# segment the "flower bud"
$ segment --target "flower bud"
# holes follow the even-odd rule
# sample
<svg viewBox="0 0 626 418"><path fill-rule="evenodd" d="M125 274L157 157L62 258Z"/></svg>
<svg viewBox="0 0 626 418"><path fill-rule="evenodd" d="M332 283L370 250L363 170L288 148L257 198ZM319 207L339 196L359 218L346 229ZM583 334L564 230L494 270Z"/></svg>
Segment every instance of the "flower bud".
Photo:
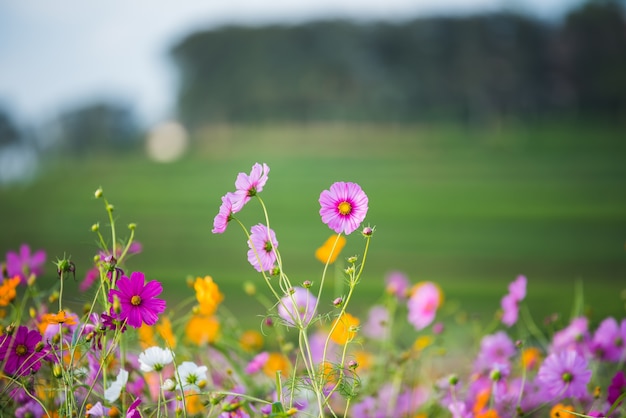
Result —
<svg viewBox="0 0 626 418"><path fill-rule="evenodd" d="M307 280L302 283L304 284L302 284L305 289L309 289L312 285L312 282L308 280Z"/></svg>
<svg viewBox="0 0 626 418"><path fill-rule="evenodd" d="M136 223L130 223L128 226L129 230L131 230L131 231L136 229Z"/></svg>
<svg viewBox="0 0 626 418"><path fill-rule="evenodd" d="M348 368L352 370L354 370L360 365L354 360L350 360L348 363Z"/></svg>
<svg viewBox="0 0 626 418"><path fill-rule="evenodd" d="M342 305L343 301L344 300L340 297L337 297L337 298L333 300L333 305L336 307L340 307Z"/></svg>
<svg viewBox="0 0 626 418"><path fill-rule="evenodd" d="M365 237L370 237L373 235L374 229L368 226L366 227L364 227L362 231L362 235Z"/></svg>
<svg viewBox="0 0 626 418"><path fill-rule="evenodd" d="M175 390L176 386L176 384L172 379L168 378L163 382L162 389L166 391L171 391Z"/></svg>
<svg viewBox="0 0 626 418"><path fill-rule="evenodd" d="M45 346L45 344L41 341L40 341L36 344L35 348L35 352L41 352Z"/></svg>
<svg viewBox="0 0 626 418"><path fill-rule="evenodd" d="M270 274L273 276L278 276L280 273L280 268L278 267L274 267L270 270Z"/></svg>
<svg viewBox="0 0 626 418"><path fill-rule="evenodd" d="M109 212L113 212L114 210L114 206L111 204L107 204L106 206L106 210Z"/></svg>
<svg viewBox="0 0 626 418"><path fill-rule="evenodd" d="M62 368L57 362L52 368L52 372L54 377L57 378L61 378L63 374L62 372Z"/></svg>
<svg viewBox="0 0 626 418"><path fill-rule="evenodd" d="M451 386L453 386L457 385L459 381L458 376L454 375L453 375L449 377L448 381Z"/></svg>
<svg viewBox="0 0 626 418"><path fill-rule="evenodd" d="M98 188L95 192L94 194L96 198L101 198L103 196L103 192L102 188Z"/></svg>
<svg viewBox="0 0 626 418"><path fill-rule="evenodd" d="M99 223L96 223L91 226L91 230L92 232L96 232L99 231Z"/></svg>
<svg viewBox="0 0 626 418"><path fill-rule="evenodd" d="M359 259L358 258L355 254L355 256L352 256L347 259L348 263L352 264L357 263L355 262Z"/></svg>

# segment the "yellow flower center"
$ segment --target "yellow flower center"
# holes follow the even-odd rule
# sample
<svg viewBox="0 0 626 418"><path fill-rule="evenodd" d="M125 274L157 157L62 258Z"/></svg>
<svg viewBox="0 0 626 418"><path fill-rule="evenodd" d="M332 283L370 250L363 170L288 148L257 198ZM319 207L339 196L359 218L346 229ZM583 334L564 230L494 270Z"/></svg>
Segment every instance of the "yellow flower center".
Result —
<svg viewBox="0 0 626 418"><path fill-rule="evenodd" d="M131 304L134 306L136 306L140 305L142 300L140 296L136 295L134 295L131 299Z"/></svg>
<svg viewBox="0 0 626 418"><path fill-rule="evenodd" d="M342 215L346 215L350 214L352 210L352 206L349 202L345 201L342 201L338 206L339 213Z"/></svg>
<svg viewBox="0 0 626 418"><path fill-rule="evenodd" d="M27 352L28 351L26 346L22 344L20 344L16 347L15 351L18 356L22 356L26 354Z"/></svg>

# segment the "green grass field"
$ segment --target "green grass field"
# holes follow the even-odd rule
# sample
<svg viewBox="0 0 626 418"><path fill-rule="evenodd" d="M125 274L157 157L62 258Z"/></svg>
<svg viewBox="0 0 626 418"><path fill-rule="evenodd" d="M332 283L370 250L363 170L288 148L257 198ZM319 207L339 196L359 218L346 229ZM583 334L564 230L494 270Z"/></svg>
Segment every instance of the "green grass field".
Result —
<svg viewBox="0 0 626 418"><path fill-rule="evenodd" d="M225 307L241 316L265 313L262 306L241 291L243 281L263 281L246 261L246 238L234 222L222 236L210 233L223 194L233 189L237 172L248 172L255 161L269 163L270 179L261 195L268 206L287 273L294 282L318 281L323 267L312 255L331 232L319 219L318 194L336 180L358 182L369 196L371 206L365 223L377 226L362 285L356 290L355 312L361 313L381 296L385 272L404 270L414 282L428 280L439 282L447 299L487 317L496 310L509 282L522 273L529 279L527 300L537 320L555 311L570 315L576 281L582 280L587 303L596 319L609 315L623 316L626 281L626 144L623 127L553 124L526 127L512 124L488 129L465 130L454 126L361 126L340 125L220 127L208 129L194 140L193 150L185 159L168 165L154 163L139 154L86 158L66 158L47 162L38 179L30 185L0 190L0 255L24 242L47 251L50 261L69 253L77 266L77 280L82 278L98 248L90 226L97 221L104 227L107 223L103 204L92 195L100 185L115 208L120 236L126 236L128 223L137 222L136 238L144 245L144 252L128 261L128 267L164 282L166 297L173 302L193 294L185 285L186 277L212 275L226 295ZM240 215L248 226L263 220L259 205L252 201ZM361 254L364 241L356 232L348 240L344 255ZM74 293L70 298L77 304L88 297ZM55 281L51 263L44 281ZM334 295L329 286L329 305Z"/></svg>

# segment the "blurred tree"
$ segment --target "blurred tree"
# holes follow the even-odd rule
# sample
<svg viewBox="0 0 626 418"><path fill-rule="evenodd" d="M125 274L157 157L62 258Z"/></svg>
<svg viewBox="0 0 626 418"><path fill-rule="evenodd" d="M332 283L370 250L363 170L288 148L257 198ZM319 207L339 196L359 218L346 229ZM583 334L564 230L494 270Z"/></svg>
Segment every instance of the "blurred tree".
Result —
<svg viewBox="0 0 626 418"><path fill-rule="evenodd" d="M19 142L21 134L19 129L16 125L8 111L0 107L0 148L7 145L15 144Z"/></svg>

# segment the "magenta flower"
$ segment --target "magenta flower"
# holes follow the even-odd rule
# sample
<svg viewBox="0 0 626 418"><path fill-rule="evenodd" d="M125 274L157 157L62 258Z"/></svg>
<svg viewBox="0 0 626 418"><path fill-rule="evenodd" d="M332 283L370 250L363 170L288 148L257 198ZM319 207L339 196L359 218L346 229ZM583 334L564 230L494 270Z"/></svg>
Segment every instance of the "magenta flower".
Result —
<svg viewBox="0 0 626 418"><path fill-rule="evenodd" d="M255 356L246 366L245 370L246 374L253 374L259 372L264 367L267 362L269 358L269 352L263 351Z"/></svg>
<svg viewBox="0 0 626 418"><path fill-rule="evenodd" d="M588 394L587 385L591 378L592 372L588 368L587 362L584 357L580 355L574 350L569 350L551 354L545 359L537 374L538 381L544 386L544 390L548 392L551 396L561 399L566 398L580 398L584 397Z"/></svg>
<svg viewBox="0 0 626 418"><path fill-rule="evenodd" d="M412 293L407 302L408 312L408 320L418 331L426 327L432 323L435 318L437 310L442 300L440 290L433 282L425 282L416 285Z"/></svg>
<svg viewBox="0 0 626 418"><path fill-rule="evenodd" d="M157 281L151 281L145 284L145 277L143 273L139 272L133 272L130 278L123 276L117 281L117 289L111 289L108 296L109 302L113 303L116 296L118 298L121 306L121 311L119 315L119 320L124 321L129 325L136 328L140 328L143 322L149 325L154 325L158 320L158 314L164 312L166 305L165 301L155 297L162 292L162 285Z"/></svg>
<svg viewBox="0 0 626 418"><path fill-rule="evenodd" d="M252 168L250 175L246 175L245 173L239 173L235 183L236 190L232 199L233 212L237 212L241 210L250 199L253 196L262 191L262 190L268 179L268 174L270 170L266 163L263 164L255 163Z"/></svg>
<svg viewBox="0 0 626 418"><path fill-rule="evenodd" d="M3 370L6 374L18 377L27 375L38 371L41 366L41 360L46 356L47 352L42 343L42 338L39 332L35 330L29 330L24 326L19 326L15 332L11 335L4 335L0 340L0 362L3 366Z"/></svg>
<svg viewBox="0 0 626 418"><path fill-rule="evenodd" d="M42 250L37 251L33 254L31 254L31 248L26 244L22 244L18 253L10 251L6 253L6 266L8 277L20 276L20 284L26 284L29 275L32 274L38 276L43 273L43 266L46 260L46 253Z"/></svg>
<svg viewBox="0 0 626 418"><path fill-rule="evenodd" d="M293 295L286 295L280 299L282 300L278 305L278 313L287 326L296 326L299 320L304 327L309 324L315 314L315 309L317 298L307 289L300 287L295 287Z"/></svg>
<svg viewBox="0 0 626 418"><path fill-rule="evenodd" d="M568 350L575 350L582 355L586 353L588 349L589 337L590 339L588 328L588 319L584 316L573 318L567 327L555 333L553 337L550 349L551 352L558 352Z"/></svg>
<svg viewBox="0 0 626 418"><path fill-rule="evenodd" d="M617 400L626 390L626 377L623 370L621 370L616 373L611 381L611 383L608 387L607 392L607 400L609 405L613 405Z"/></svg>
<svg viewBox="0 0 626 418"><path fill-rule="evenodd" d="M259 272L272 270L276 259L276 254L275 249L278 245L274 231L261 224L257 224L251 228L251 233L248 245L250 249L248 252L248 260L253 267Z"/></svg>
<svg viewBox="0 0 626 418"><path fill-rule="evenodd" d="M516 323L518 319L519 309L518 304L526 297L526 287L527 281L526 276L520 275L508 286L509 293L502 298L501 302L501 306L503 310L502 322L509 327L510 327Z"/></svg>
<svg viewBox="0 0 626 418"><path fill-rule="evenodd" d="M235 197L235 194L230 192L222 197L222 203L220 207L217 215L215 216L214 221L212 233L216 234L225 232L228 222L232 219L232 215L237 212L233 208L233 201Z"/></svg>
<svg viewBox="0 0 626 418"><path fill-rule="evenodd" d="M365 218L368 210L368 198L359 185L351 182L336 182L330 186L330 190L324 190L320 195L319 202L321 206L320 213L323 222L331 229L337 233L342 233L349 234L358 228Z"/></svg>
<svg viewBox="0 0 626 418"><path fill-rule="evenodd" d="M600 359L607 361L618 362L624 359L626 354L626 320L622 320L619 325L614 318L610 317L602 321L596 331L590 344L593 354Z"/></svg>
<svg viewBox="0 0 626 418"><path fill-rule="evenodd" d="M137 397L131 404L128 409L126 414L126 418L141 418L141 415L138 409L140 402L141 404L141 399Z"/></svg>

